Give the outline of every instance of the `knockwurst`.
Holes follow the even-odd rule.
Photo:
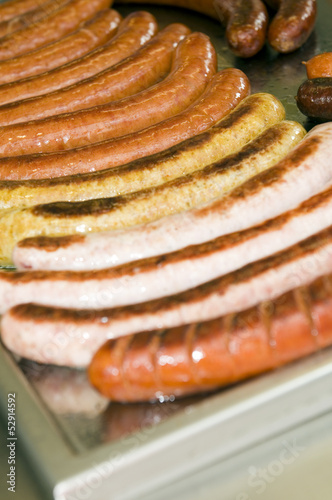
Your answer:
[[[224,316],[208,322],[192,324],[161,331],[144,332],[119,339],[107,341],[95,355],[88,370],[89,378],[93,386],[112,401],[131,402],[150,400],[162,400],[210,390],[220,386],[224,386],[275,368],[324,348],[332,344],[332,280],[331,275],[326,275],[304,287],[298,288],[279,296],[276,300],[261,303],[248,310]]]
[[[86,366],[98,348],[108,339],[143,331],[181,326],[185,324],[214,319],[225,314],[233,313],[254,306],[263,301],[271,300],[295,287],[304,286],[321,276],[332,272],[332,225],[329,228],[283,251],[219,278],[178,294],[138,304],[109,309],[90,309],[84,310],[54,308],[29,304],[21,304],[6,312],[1,323],[2,340],[7,347],[15,353],[38,362],[74,366]],[[61,336],[61,349],[55,349],[55,344]]]
[[[187,8],[220,20],[226,27],[226,38],[229,46],[234,53],[241,57],[249,57],[253,56],[259,52],[263,46],[265,42],[268,19],[266,8],[263,2],[259,0],[237,0],[233,1],[223,0],[148,0],[148,3],[163,5],[169,5]],[[117,0],[118,3],[139,3],[140,0]]]
[[[36,24],[32,25],[1,38],[0,43],[0,60],[8,59],[30,51],[44,45],[48,44],[77,29],[81,23],[93,17],[99,11],[109,7],[113,0],[69,0],[69,2]]]
[[[133,81],[123,80],[123,72],[115,78],[115,85],[108,90],[103,86],[107,77],[99,76],[97,84],[82,83],[76,86],[77,98],[64,106],[73,109],[87,105],[87,101],[100,100],[108,99],[116,95],[120,100],[78,111],[64,114],[39,120],[12,125],[2,129],[0,150],[2,154],[9,156],[22,153],[44,152],[62,149],[68,149],[89,143],[96,142],[134,132],[159,122],[182,111],[195,101],[203,92],[216,71],[216,53],[208,37],[201,33],[194,33],[186,37],[177,48],[170,74],[161,82],[148,87],[167,71],[171,63],[173,46],[183,38],[183,30],[187,29],[181,25],[171,25],[155,37],[152,50],[147,54],[148,64],[142,66],[130,65],[129,73]],[[127,95],[134,90],[139,91],[142,87],[146,89],[134,95]],[[156,57],[157,61],[151,70],[151,63]],[[87,92],[81,92],[79,88],[86,87]]]
[[[147,158],[143,158],[117,168],[109,168],[104,171],[58,178],[0,182],[0,209],[25,207],[53,201],[76,201],[113,196],[141,190],[153,186],[158,185],[180,176],[202,168],[235,152],[266,129],[284,118],[285,111],[280,101],[270,94],[256,94],[247,98],[213,128],[165,151]],[[14,159],[0,159],[0,164],[5,170],[4,175],[8,178],[15,177],[26,157],[22,157],[20,164]],[[106,158],[102,153],[93,165],[93,169],[106,167],[103,161],[111,161],[112,149],[105,148]],[[40,164],[47,155],[37,157],[30,156],[28,166],[30,175],[35,168],[43,168]],[[92,147],[85,158],[86,163],[96,148]],[[122,151],[114,161],[118,165],[123,158]],[[71,161],[82,161],[79,156],[73,155]],[[128,135],[119,141],[123,145]],[[134,147],[134,138],[130,144]],[[64,169],[68,163],[63,163]],[[194,106],[193,112],[198,111]]]
[[[0,158],[0,180],[19,180],[60,177],[67,176],[66,184],[70,183],[68,176],[119,166],[137,159],[163,151],[189,138],[199,134],[214,125],[232,110],[245,97],[250,93],[250,82],[243,72],[234,68],[230,68],[219,72],[212,78],[203,94],[191,106],[180,113],[146,129],[111,140],[74,149],[54,153],[17,156],[8,158]],[[240,144],[242,139],[238,139]],[[133,183],[129,183],[133,188]]]
[[[82,57],[67,64],[29,78],[24,78],[19,81],[0,86],[0,103],[3,104],[53,92],[61,88],[71,86],[80,81],[90,78],[122,61],[131,64],[136,60],[132,57],[126,61],[128,57],[133,55],[138,49],[149,41],[156,34],[158,26],[154,17],[146,12],[135,12],[127,17],[121,24],[117,35],[107,43]],[[43,60],[36,67],[38,71],[39,65],[52,64],[53,46],[63,43],[65,38],[55,43],[16,58],[6,61],[0,62],[0,69],[7,72],[11,81],[16,74],[21,78],[26,70],[35,68],[35,58]],[[50,63],[45,62],[45,57],[51,59]],[[125,70],[122,65],[117,68]],[[75,39],[74,41],[75,50],[77,49]],[[124,74],[126,78],[130,75]]]
[[[88,21],[76,31],[55,42],[15,58],[0,62],[0,88],[1,104],[28,97],[21,94],[19,86],[17,87],[18,93],[16,96],[6,97],[6,89],[13,88],[4,84],[32,76],[48,71],[55,67],[63,65],[83,56],[99,46],[105,44],[109,39],[113,37],[118,27],[121,20],[120,14],[113,10],[108,9],[98,13],[94,18]]]
[[[86,264],[96,259],[100,263],[105,261],[107,267],[112,263],[116,265],[175,251],[190,245],[194,245],[208,241],[223,235],[246,229],[294,208],[302,202],[322,191],[327,185],[332,183],[332,165],[330,161],[330,155],[332,144],[332,122],[315,126],[306,136],[286,157],[273,167],[255,176],[222,197],[204,205],[145,224],[124,230],[106,231],[94,234],[79,235],[63,238],[44,238],[22,242],[22,247],[26,246],[26,255],[30,255],[26,266],[38,265],[42,268],[71,268],[76,259],[82,258]],[[9,246],[1,251],[6,263],[12,244],[12,234],[15,229],[23,236],[28,222],[24,218],[25,211],[12,211],[0,220],[4,243]],[[87,232],[93,228],[81,228]]]

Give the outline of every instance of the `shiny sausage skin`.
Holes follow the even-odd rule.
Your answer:
[[[103,171],[50,179],[39,179],[16,181],[0,181],[0,210],[11,208],[20,208],[53,201],[81,201],[118,195],[132,192],[155,186],[200,169],[237,151],[267,128],[280,121],[285,117],[285,111],[280,101],[270,94],[256,94],[245,99],[229,114],[209,130],[187,140],[180,144],[152,156],[140,159],[117,168],[109,168]],[[8,168],[6,175],[10,172],[9,168],[19,169],[22,163],[15,162],[15,158],[7,158],[0,161],[3,168]],[[106,166],[104,159],[110,162],[112,148],[106,151],[108,157],[104,158],[102,150],[95,168],[102,168]],[[42,168],[30,155],[28,168]],[[97,146],[88,150],[85,161],[94,154]],[[120,155],[116,160],[119,164],[123,157],[120,149]],[[39,155],[37,159],[42,161],[46,155]],[[122,144],[128,136],[124,136],[121,140]],[[130,146],[135,146],[134,138]],[[63,162],[65,169],[68,164]],[[23,163],[26,157],[22,157]],[[76,161],[75,157],[71,160]]]
[[[24,13],[35,9],[41,6],[44,2],[44,0],[8,0],[1,3],[0,6],[0,20],[5,21],[15,17]]]
[[[14,17],[9,20],[1,22],[1,17],[0,20],[0,38],[13,33],[18,30],[26,28],[26,27],[37,23],[67,3],[68,3],[68,0],[62,0],[52,1],[52,0],[43,3],[37,8],[22,14]]]
[[[268,40],[273,49],[282,53],[288,53],[294,51],[304,44],[314,29],[317,12],[317,5],[316,0],[274,0],[266,2],[273,6],[277,5],[278,9],[269,26],[268,31]]]
[[[146,55],[145,59],[151,63],[153,56],[160,55],[152,69],[148,63],[140,67],[141,71],[137,71],[137,65],[130,65],[129,70],[133,83],[117,76],[113,93],[129,96],[105,104],[74,112],[47,118],[9,126],[2,129],[0,152],[7,156],[24,153],[52,151],[62,149],[69,149],[94,142],[97,142],[141,130],[181,112],[194,102],[203,92],[216,71],[216,53],[208,37],[201,33],[193,33],[180,43],[176,50],[170,72],[165,79],[149,87],[149,85],[165,72],[172,62],[173,46],[182,39],[184,27],[180,25],[171,25],[156,36],[150,50],[140,49]],[[96,85],[87,86],[90,92],[86,94],[79,91],[77,101],[68,102],[71,108],[79,103],[81,108],[85,94],[89,98],[98,98],[98,89],[103,97],[111,93],[102,86],[104,78],[100,77]],[[144,88],[146,89],[131,96],[128,87]],[[24,139],[20,138],[24,129]],[[9,139],[15,137],[15,143]]]
[[[15,58],[0,62],[0,89],[1,105],[11,101],[24,98],[18,83],[16,95],[11,97],[6,94],[6,88],[11,90],[15,86],[5,86],[4,84],[25,78],[45,72],[81,57],[105,43],[114,36],[121,20],[121,15],[114,10],[108,9],[98,13],[94,18],[88,21],[76,31],[55,42]]]
[[[0,60],[8,59],[30,51],[42,46],[50,43],[78,29],[81,23],[93,17],[97,12],[110,6],[113,0],[70,0],[67,4],[57,10],[36,24],[27,27],[5,37],[0,40]]]
[[[221,71],[212,78],[203,94],[191,106],[180,113],[142,131],[76,149],[55,153],[17,156],[8,158],[0,158],[0,180],[7,180],[52,178],[85,173],[107,168],[112,168],[135,160],[142,157],[158,153],[202,132],[214,125],[232,110],[244,98],[250,93],[250,82],[243,72],[234,68],[230,68]]]
[[[261,0],[158,0],[148,0],[147,3],[162,5],[170,5],[178,7],[184,7],[220,20],[226,27],[226,38],[229,46],[234,53],[238,56],[247,58],[253,56],[259,52],[265,43],[268,17],[265,5]],[[139,0],[118,0],[117,3],[134,3],[139,2]]]
[[[312,58],[304,63],[306,68],[307,74],[308,79],[311,79],[323,77],[332,77],[332,52],[327,52],[316,55]]]
[[[321,276],[332,273],[332,225],[329,228],[279,253],[248,265],[234,272],[178,294],[138,304],[108,309],[90,309],[84,310],[55,308],[30,304],[21,304],[6,312],[1,323],[2,340],[6,346],[16,354],[39,362],[72,366],[87,366],[96,350],[108,339],[115,338],[148,330],[177,327],[182,325],[215,319],[226,314],[235,313],[256,305],[261,302],[271,300],[299,286],[304,286]],[[54,349],[54,344],[61,335],[61,349]]]
[[[332,180],[332,165],[330,159],[332,144],[332,123],[327,123],[315,127],[288,155],[275,166],[255,176],[222,197],[204,205],[145,224],[124,230],[109,231],[99,226],[100,233],[80,235],[64,238],[42,238],[21,243],[26,247],[26,255],[30,254],[31,259],[26,262],[28,267],[33,265],[50,269],[73,268],[76,259],[82,258],[87,263],[95,259],[106,263],[106,267],[142,259],[175,251],[190,245],[194,245],[214,239],[223,235],[246,229],[294,208],[307,199],[322,191]],[[7,213],[0,220],[1,225],[0,232],[3,236],[1,253],[5,262],[8,261],[13,243],[12,235],[15,227],[22,237],[29,231],[25,228],[31,224],[30,212],[26,210]],[[93,231],[92,224],[88,227],[79,227],[88,233]],[[45,219],[49,224],[52,219]],[[40,217],[38,223],[43,225]],[[37,207],[33,212],[38,213]]]
[[[170,329],[142,333],[106,342],[94,356],[88,370],[89,378],[93,386],[112,401],[130,402],[162,400],[206,391],[233,383],[276,368],[329,346],[332,342],[332,278],[330,274],[316,280],[305,287],[296,288],[271,301],[261,303],[250,309],[234,314],[226,315],[208,322],[192,324]]]
[[[128,58],[116,65],[97,72],[94,76],[82,80],[73,85],[64,87],[56,91],[26,99],[16,101],[0,107],[0,126],[8,126],[19,123],[20,125],[12,130],[8,128],[2,131],[2,138],[10,136],[13,132],[19,134],[22,127],[26,130],[30,127],[39,129],[38,137],[46,135],[52,128],[56,128],[54,124],[59,122],[60,117],[45,122],[40,120],[49,117],[95,107],[104,104],[113,104],[112,101],[116,101],[140,92],[157,83],[166,76],[171,69],[175,48],[180,41],[189,33],[189,29],[183,25],[174,24],[169,26],[150,40],[148,44]],[[75,118],[65,115],[65,122],[70,123],[69,130],[75,126]],[[45,143],[49,145],[48,138],[44,142],[42,138],[35,141],[43,143],[43,152],[47,151]],[[94,142],[93,137],[88,136],[88,143]],[[69,149],[67,134],[64,143]],[[25,124],[33,119],[36,124]],[[15,87],[16,92],[16,85],[14,84],[10,87]],[[101,110],[95,112],[99,114]],[[85,133],[81,130],[80,134]],[[174,64],[178,64],[177,60]]]
[[[142,46],[150,40],[156,34],[158,27],[155,18],[147,12],[135,12],[127,17],[121,24],[117,35],[109,42],[76,60],[41,74],[6,85],[1,85],[0,100],[1,104],[24,99],[38,95],[46,94],[71,85],[94,76],[131,56]],[[0,68],[15,74],[25,71],[26,66],[34,67],[34,62],[36,50],[23,56],[6,61],[0,62]],[[50,59],[52,55],[52,44],[40,49],[42,60],[44,50],[47,54],[51,48]]]
[[[304,81],[299,88],[297,93],[296,100],[298,108],[303,114],[316,121],[328,121],[332,120],[332,77],[323,77]]]

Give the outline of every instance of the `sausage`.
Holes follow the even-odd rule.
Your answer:
[[[79,230],[87,232],[93,231],[92,227],[79,227],[74,236],[63,238],[43,238],[22,242],[21,254],[28,256],[25,265],[29,268],[33,266],[50,269],[73,268],[75,260],[82,258],[84,263],[95,260],[106,263],[106,267],[142,259],[175,251],[190,245],[194,245],[211,240],[223,235],[246,229],[294,208],[302,202],[323,190],[332,180],[332,166],[329,158],[332,145],[332,122],[315,126],[305,137],[286,157],[273,167],[255,176],[222,197],[204,205],[145,224],[124,230],[108,231],[100,225],[97,230],[104,232],[89,235],[79,234]],[[0,219],[3,238],[3,246],[1,253],[6,263],[12,247],[12,231],[20,232],[18,239],[23,239],[25,229],[30,223],[30,219],[24,218],[27,210],[12,212]],[[52,219],[48,218],[49,226]],[[36,208],[35,213],[40,209]]]
[[[308,355],[328,346],[332,343],[332,299],[331,294],[332,284],[331,275],[326,275],[303,287],[294,289],[271,301],[261,303],[250,309],[234,314],[229,314],[208,322],[191,324],[161,331],[144,332],[119,339],[108,340],[94,356],[88,369],[89,381],[103,395],[114,401],[129,402],[165,400],[205,391],[228,385],[275,368]]]
[[[71,113],[57,115],[56,120],[52,117],[14,125],[2,129],[0,152],[10,157],[15,154],[68,149],[93,142],[97,142],[137,131],[159,122],[182,111],[195,101],[203,92],[216,71],[216,54],[208,37],[201,33],[193,33],[180,43],[175,55],[170,74],[162,81],[150,87],[169,67],[172,60],[172,51],[174,46],[183,36],[183,25],[172,25],[156,36],[150,50],[141,49],[140,53],[148,64],[140,66],[141,71],[137,71],[136,65],[127,66],[129,76],[133,77],[127,81],[123,79],[123,71],[116,74],[115,85],[109,91],[102,86],[108,78],[106,73],[91,83],[84,81],[72,91],[78,95],[76,100],[68,101],[66,107],[74,108],[86,105],[87,101],[110,99],[112,94],[118,97],[125,95],[122,99]],[[151,61],[158,56],[158,61],[151,70]],[[146,89],[133,95],[128,95],[133,90],[139,91],[142,87]],[[84,86],[89,92],[80,92]],[[14,143],[10,141],[15,137]]]
[[[232,51],[238,56],[243,57],[251,57],[258,53],[265,43],[268,20],[267,12],[264,3],[259,0],[181,0],[148,0],[147,3],[163,5],[170,5],[178,7],[184,7],[220,20],[226,27],[226,36],[227,42]],[[139,3],[139,0],[118,0],[117,3]]]
[[[148,155],[156,154],[208,129],[215,124],[231,111],[240,101],[250,93],[250,82],[243,72],[234,68],[230,68],[221,71],[212,78],[203,94],[191,106],[180,113],[146,129],[127,135],[87,146],[55,153],[17,156],[6,158],[0,158],[0,179],[5,180],[50,178],[59,177],[94,171],[107,168],[112,168]]]
[[[332,120],[332,77],[324,77],[307,80],[301,84],[298,90],[296,98],[297,105],[299,109],[303,114],[316,121],[327,121]]]
[[[18,30],[23,29],[28,26],[37,23],[67,3],[68,3],[68,0],[58,0],[55,2],[51,0],[51,1],[44,2],[36,8],[25,13],[18,15],[14,17],[9,20],[3,21],[0,20],[0,37],[3,37],[12,33]]]
[[[234,272],[178,294],[138,304],[109,309],[90,309],[84,310],[55,308],[30,304],[19,304],[5,313],[1,325],[2,339],[7,348],[19,355],[38,362],[71,366],[86,366],[98,348],[108,339],[150,330],[168,328],[214,319],[224,315],[237,312],[254,306],[261,302],[271,300],[295,287],[304,286],[321,276],[332,272],[332,225],[327,229],[283,251],[248,265]],[[56,341],[61,342],[61,348],[55,348]]]
[[[294,51],[304,44],[314,29],[317,13],[317,5],[316,0],[267,0],[267,3],[273,6],[277,6],[278,10],[271,22],[268,29],[268,40],[273,49],[282,53],[289,53]]]
[[[26,78],[0,87],[0,103],[3,104],[47,93],[72,85],[80,81],[92,77],[132,55],[155,35],[158,27],[155,18],[147,12],[135,12],[127,17],[121,24],[117,35],[103,46],[70,63],[30,78]],[[35,51],[7,61],[0,62],[0,68],[9,73],[10,80],[16,75],[21,76],[25,71],[34,68],[36,55],[40,54],[43,62],[38,64],[45,64],[45,56],[52,60],[49,64],[53,64],[53,44]],[[59,41],[55,44],[61,44],[65,39]],[[76,40],[73,47],[77,50]],[[42,66],[36,65],[37,70]]]
[[[40,121],[41,119],[52,116],[94,107],[103,104],[112,104],[111,101],[115,101],[140,92],[155,84],[167,75],[171,68],[175,47],[189,32],[188,28],[179,24],[173,24],[166,28],[130,57],[116,65],[97,72],[94,76],[82,80],[73,85],[64,87],[56,91],[26,99],[16,101],[0,107],[0,123],[2,127],[20,123],[18,127],[2,129],[2,138],[10,137],[14,134],[20,134],[23,126],[26,132],[30,128],[38,130],[32,132],[33,136],[37,131],[38,136],[46,136],[55,124],[54,118],[49,121]],[[69,131],[75,126],[75,117],[67,115],[63,117],[57,117],[57,121],[64,119]],[[183,58],[188,56],[187,50],[182,49],[175,59],[173,71],[183,62]],[[200,47],[202,52],[204,42],[210,49],[211,45],[205,38]],[[47,149],[44,143],[49,144],[49,137],[39,145],[39,151],[43,142],[45,152]],[[103,115],[99,109],[93,113]],[[83,118],[78,114],[80,125]],[[93,142],[93,138],[89,137],[89,143]],[[25,123],[31,120],[38,123]],[[10,86],[15,88],[16,93],[16,84]],[[153,62],[158,56],[158,62]],[[201,57],[205,56],[205,53],[201,53]],[[84,133],[81,128],[80,135]],[[67,139],[62,143],[67,144]],[[68,144],[65,149],[69,148]]]
[[[15,181],[0,181],[0,209],[25,207],[55,201],[80,201],[117,195],[137,191],[163,183],[202,168],[235,152],[270,126],[282,120],[286,113],[279,100],[270,94],[256,94],[247,98],[213,128],[165,151],[147,158],[143,158],[117,168],[109,168],[103,171],[51,179],[43,179]],[[91,170],[119,164],[128,153],[120,151],[112,164],[113,143],[110,143],[110,148],[103,151],[103,145],[85,149],[84,163],[88,165],[89,158],[93,157],[95,162],[90,166]],[[18,159],[0,159],[0,171],[6,169],[4,176],[11,178],[18,175],[16,171],[25,166],[26,156]],[[32,174],[35,169],[41,169],[46,155],[37,157],[29,156],[27,167]],[[68,152],[67,161],[62,163],[64,170],[68,171],[70,161],[83,163],[81,154],[82,150],[78,150],[77,155],[72,155]],[[119,146],[123,146],[129,136],[125,136],[119,140]],[[61,165],[62,155],[56,155],[56,165]],[[133,136],[129,147],[135,148],[135,140]],[[47,160],[53,160],[52,155],[48,155]],[[47,165],[48,173],[54,172]],[[138,134],[138,140],[142,140],[142,135]],[[155,144],[156,140],[152,133],[152,138]],[[149,128],[146,133],[149,139]],[[159,135],[163,135],[162,127]],[[197,111],[196,105],[192,111]],[[96,156],[96,150],[101,152]]]
[[[113,37],[117,29],[121,19],[120,14],[113,10],[109,9],[101,11],[92,19],[83,24],[78,30],[53,43],[12,59],[0,62],[0,90],[1,104],[15,100],[24,98],[19,86],[17,82],[17,94],[11,98],[6,97],[6,89],[14,88],[14,86],[5,86],[4,84],[35,75],[48,71],[55,67],[63,65],[83,56],[99,46],[105,44],[109,39]]]
[[[0,41],[0,60],[8,59],[30,51],[59,39],[61,37],[77,29],[81,23],[93,17],[99,11],[109,7],[112,1],[108,0],[69,0],[69,2],[36,24],[17,31],[4,37]]]
[[[25,13],[41,6],[44,2],[44,0],[8,0],[1,3],[0,6],[0,18],[2,21],[6,21],[17,16]]]
[[[311,79],[323,77],[332,77],[332,52],[327,52],[316,55],[312,58],[306,62],[304,62],[306,69],[308,79]]]

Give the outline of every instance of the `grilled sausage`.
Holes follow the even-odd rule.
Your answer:
[[[69,2],[39,22],[38,24],[32,25],[8,35],[0,40],[0,60],[8,59],[30,51],[59,39],[61,37],[77,29],[81,23],[93,17],[97,12],[110,6],[112,0],[69,0]]]
[[[160,184],[167,181],[202,168],[221,159],[228,154],[234,153],[270,126],[282,120],[285,112],[281,103],[273,96],[269,94],[256,94],[249,97],[239,104],[236,109],[207,132],[203,133],[161,153],[114,168],[110,168],[105,171],[59,178],[23,181],[0,181],[0,209],[24,207],[55,201],[78,201],[132,192]],[[18,170],[22,164],[17,162],[14,157],[11,163],[8,159],[0,160],[1,167],[8,169],[4,174],[7,178],[18,175],[15,171],[11,172],[12,168]],[[111,162],[112,149],[105,151],[107,157],[103,156],[103,150],[92,167],[96,169],[106,167],[106,161]],[[30,155],[28,166],[30,173],[36,168],[42,168],[38,160],[44,161],[45,155],[35,158]],[[71,159],[69,154],[68,163],[63,163],[63,169],[70,168],[69,161],[82,161],[77,156]],[[84,161],[88,164],[88,155],[93,156],[98,146],[89,149]],[[120,154],[112,163],[119,164],[123,157],[120,150]],[[57,166],[61,162],[61,157],[57,156]],[[121,139],[122,146],[128,136]],[[132,147],[136,144],[133,138]],[[23,163],[26,158],[22,157]]]
[[[15,87],[3,84],[12,82],[45,72],[74,60],[83,56],[99,46],[105,44],[109,39],[113,37],[118,27],[121,20],[121,15],[114,10],[109,9],[101,11],[92,19],[83,24],[78,30],[57,41],[18,57],[0,62],[0,95],[2,104],[26,97],[21,91],[17,82],[17,93],[11,97],[6,93],[6,89],[11,89]]]
[[[314,29],[317,12],[317,5],[316,0],[267,0],[267,3],[278,8],[277,13],[270,23],[268,30],[268,41],[273,48],[279,52],[284,53],[292,52],[304,44]]]
[[[98,48],[81,58],[65,65],[35,76],[36,77],[25,78],[20,81],[1,86],[0,101],[2,105],[6,103],[24,99],[38,95],[46,94],[62,88],[71,86],[80,81],[94,76],[133,55],[140,47],[146,43],[157,33],[157,22],[151,14],[144,12],[135,12],[127,17],[121,24],[116,37],[103,46]],[[52,47],[63,42],[64,38],[55,44],[49,45],[40,49],[17,58],[6,61],[0,62],[0,69],[9,72],[9,79],[18,73],[24,72],[26,65],[34,68],[36,54],[41,53],[42,61],[47,55],[52,59]],[[126,62],[133,63],[133,57]],[[129,76],[124,73],[125,78]],[[51,50],[50,55],[47,50]]]
[[[296,98],[297,105],[299,109],[303,114],[316,121],[328,121],[332,120],[332,77],[324,77],[307,80],[301,84],[298,90]]]
[[[216,54],[207,36],[200,33],[193,33],[180,43],[175,56],[170,74],[162,81],[148,88],[147,87],[165,73],[171,62],[173,46],[183,37],[183,25],[172,25],[155,37],[156,42],[146,58],[151,63],[142,66],[142,75],[134,65],[129,70],[133,81],[125,81],[117,76],[114,87],[106,91],[103,85],[105,78],[98,78],[98,83],[86,86],[90,90],[89,94],[78,91],[78,98],[65,106],[70,108],[81,107],[89,100],[106,99],[115,94],[119,97],[126,96],[116,101],[70,113],[58,115],[55,121],[53,117],[14,125],[2,129],[1,144],[0,150],[5,156],[22,153],[68,149],[89,143],[96,142],[134,132],[159,122],[182,111],[195,101],[203,92],[216,71]],[[134,89],[138,92],[142,87],[146,89],[134,95],[128,95]],[[151,70],[152,57],[157,58],[157,62]],[[84,82],[75,88],[85,86]],[[24,138],[19,139],[22,135],[24,129]]]
[[[0,6],[0,17],[1,21],[5,21],[32,10],[41,6],[44,2],[44,0],[8,0],[1,3]]]
[[[241,57],[249,57],[253,56],[259,52],[263,46],[265,42],[268,19],[267,12],[264,3],[259,0],[237,0],[233,1],[229,0],[148,0],[148,3],[163,5],[172,5],[187,8],[220,20],[226,27],[226,38],[229,46],[234,53]],[[139,0],[118,0],[118,3],[134,3],[139,2]]]
[[[325,77],[332,77],[332,52],[327,52],[316,55],[308,61],[304,63],[306,68],[308,79],[311,79]]]
[[[16,354],[39,362],[72,366],[86,366],[97,349],[108,339],[149,330],[175,327],[191,323],[210,320],[254,306],[263,301],[272,300],[295,287],[304,286],[321,276],[332,272],[332,225],[329,228],[282,252],[244,267],[232,273],[181,293],[167,297],[138,304],[110,309],[97,310],[93,309],[84,310],[54,308],[29,304],[18,305],[4,314],[1,326],[2,338],[5,345]]]
[[[275,300],[261,303],[250,309],[236,314],[230,314],[208,322],[193,324],[161,331],[144,332],[140,334],[109,341],[95,354],[88,371],[91,384],[112,401],[131,402],[150,400],[166,400],[227,385],[275,368],[310,354],[332,344],[332,279],[329,274],[316,280],[305,287],[297,288],[280,296]]]
[[[145,258],[172,252],[190,245],[194,245],[208,241],[223,235],[243,230],[277,216],[286,211],[294,208],[302,202],[323,190],[332,180],[332,166],[330,160],[330,153],[332,145],[332,123],[326,123],[315,127],[279,164],[255,176],[221,198],[196,208],[149,223],[128,229],[108,232],[99,226],[101,233],[60,238],[44,238],[22,242],[22,253],[24,245],[27,258],[26,267],[38,265],[42,268],[72,268],[76,259],[84,259],[85,264],[95,260],[106,263],[106,267]],[[8,246],[0,251],[6,263],[11,248],[13,231],[23,236],[30,219],[24,219],[26,211],[16,211],[0,219],[3,242]],[[83,231],[87,232],[94,230],[90,227],[80,227],[76,232]]]

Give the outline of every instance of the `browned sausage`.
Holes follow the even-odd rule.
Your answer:
[[[119,97],[130,94],[128,86],[137,91],[143,86],[146,90],[119,100],[91,108],[44,119],[21,123],[2,128],[0,142],[0,154],[5,156],[68,149],[134,132],[159,122],[182,111],[198,98],[204,91],[216,70],[216,53],[208,37],[201,33],[194,33],[185,38],[176,50],[170,74],[161,82],[148,88],[149,84],[155,81],[168,70],[171,64],[174,47],[188,30],[184,25],[170,25],[151,41],[152,51],[144,52],[146,64],[142,68],[144,76],[138,70],[137,64],[127,66],[128,74],[135,82],[131,85],[123,77],[123,72],[116,75],[113,93]],[[77,85],[78,98],[70,102],[66,100],[66,108],[84,107],[84,102],[95,99],[100,94],[100,99],[105,99],[105,89],[103,83],[107,76],[98,79],[98,84],[82,84],[87,92],[82,93]],[[155,59],[155,64],[150,66]]]
[[[5,21],[19,15],[37,8],[43,4],[45,0],[8,0],[1,3],[0,6],[0,20]]]
[[[146,12],[135,12],[127,17],[121,24],[117,35],[107,43],[82,57],[65,65],[30,78],[25,78],[20,81],[1,86],[0,99],[1,104],[39,95],[54,91],[58,89],[72,85],[81,80],[89,78],[131,56],[143,45],[149,41],[156,34],[158,26],[154,17]],[[45,57],[51,58],[53,53],[52,47],[62,43],[65,39],[40,49],[10,60],[0,62],[0,71],[7,73],[10,81],[23,77],[26,71],[42,68],[46,64],[53,64],[45,62]],[[37,64],[34,62],[37,56]]]
[[[297,105],[299,109],[303,114],[316,121],[332,121],[332,77],[323,77],[321,78],[316,78],[308,80],[302,83],[298,90],[296,98]]]
[[[314,28],[317,14],[317,5],[316,0],[267,0],[267,3],[278,8],[277,13],[270,23],[268,31],[268,41],[273,48],[279,52],[284,53],[289,53],[299,48],[307,40]]]
[[[97,12],[110,6],[113,0],[69,0],[69,2],[36,24],[27,27],[5,37],[0,40],[0,60],[8,59],[30,51],[34,49],[52,42],[69,33],[77,29],[81,23],[93,17]]]
[[[17,86],[17,94],[11,99],[6,98],[6,86],[3,84],[42,73],[67,63],[81,57],[105,43],[114,36],[121,20],[120,14],[113,10],[109,9],[101,11],[92,19],[83,24],[78,30],[57,41],[18,57],[0,62],[0,88],[1,104],[26,97]]]
[[[147,3],[162,5],[169,5],[187,8],[220,20],[226,27],[226,36],[228,44],[232,51],[237,55],[241,57],[251,57],[261,50],[265,42],[268,19],[266,8],[261,0],[147,0]],[[140,2],[140,0],[116,0],[120,3],[133,3]]]
[[[305,287],[295,289],[272,301],[261,303],[253,308],[233,315],[227,315],[215,320],[203,323],[198,323],[160,331],[145,332],[115,340],[109,340],[95,355],[90,365],[88,372],[91,383],[104,395],[114,401],[128,402],[164,399],[174,396],[184,396],[192,393],[206,391],[235,382],[272,369],[312,353],[332,344],[332,275],[326,275]]]
[[[91,172],[122,165],[133,160],[160,152],[202,132],[214,125],[232,110],[250,91],[250,84],[248,79],[241,70],[230,68],[217,73],[208,85],[203,95],[187,109],[177,115],[141,131],[99,143],[56,153],[28,155],[0,158],[0,180],[6,180],[56,178],[80,173]],[[143,185],[141,174],[139,182]],[[238,143],[241,144],[239,136],[237,136]],[[59,187],[62,192],[63,187]]]
[[[308,79],[318,78],[323,77],[332,77],[332,52],[325,52],[315,56],[306,62],[304,62],[306,68]]]

